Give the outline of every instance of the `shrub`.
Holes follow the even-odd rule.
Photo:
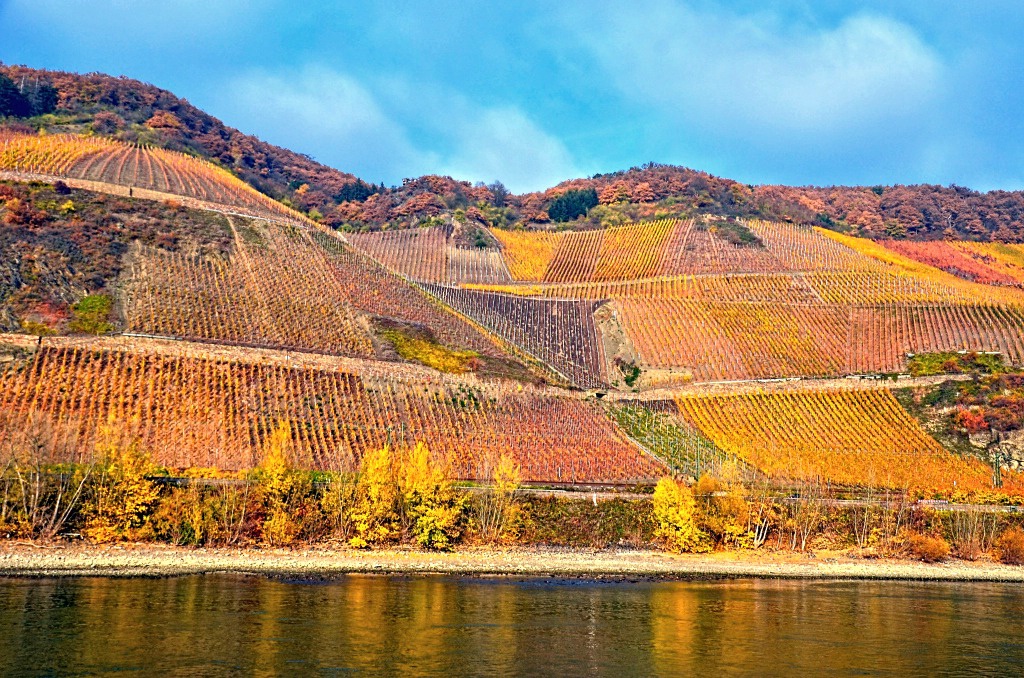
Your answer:
[[[67,465],[59,463],[72,455],[76,442],[75,430],[69,425],[55,426],[42,416],[32,412],[23,416],[0,412],[0,535],[39,538],[52,538],[78,517],[84,495],[89,493],[94,477],[92,464]]]
[[[176,545],[197,545],[205,543],[209,536],[208,524],[209,520],[208,506],[202,491],[197,485],[190,484],[183,488],[175,488],[160,499],[159,503],[150,520],[152,534],[156,539]]]
[[[361,548],[393,540],[400,535],[399,494],[393,471],[392,455],[389,448],[385,448],[365,454],[362,460],[356,483],[356,498],[348,513],[355,534],[349,539],[350,545]]]
[[[656,535],[661,538],[668,549],[677,552],[699,552],[708,550],[707,537],[697,524],[696,517],[696,504],[689,488],[668,477],[663,477],[656,486],[653,497],[653,512],[658,525]]]
[[[950,547],[947,541],[941,537],[935,537],[919,534],[913,534],[908,538],[907,545],[911,555],[915,558],[928,563],[940,562],[948,558],[950,551]]]
[[[702,531],[709,535],[717,545],[725,546],[732,544],[747,545],[751,541],[748,529],[749,509],[741,487],[737,486],[725,491],[716,479],[706,474],[700,478],[694,489],[697,507],[697,523]]]
[[[263,541],[272,546],[287,546],[293,543],[315,522],[313,514],[319,509],[311,500],[312,484],[309,474],[293,469],[290,458],[292,441],[291,425],[286,421],[281,421],[269,437],[263,461],[257,473],[259,488],[262,492],[265,514],[262,525]]]
[[[456,491],[452,482],[449,465],[432,459],[427,445],[420,442],[402,460],[401,491],[404,516],[415,541],[426,548],[447,550],[460,538],[464,524],[467,502],[465,497]]]
[[[521,484],[521,467],[508,454],[501,454],[494,466],[491,476],[492,484],[488,489],[478,495],[475,507],[477,520],[481,536],[485,541],[498,542],[503,535],[511,514],[515,509],[515,494]]]
[[[997,552],[999,559],[1002,563],[1016,565],[1024,564],[1024,529],[1018,526],[1014,526],[1005,530],[1000,536],[996,543]]]
[[[84,533],[90,539],[100,543],[134,538],[140,535],[158,498],[160,488],[147,477],[155,469],[148,453],[142,449],[138,440],[117,429],[112,421],[101,430],[97,447],[98,456],[103,460]]]

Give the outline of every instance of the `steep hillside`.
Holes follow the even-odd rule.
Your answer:
[[[333,204],[336,197],[359,186],[355,176],[324,166],[305,156],[267,143],[230,127],[168,91],[132,79],[95,73],[79,74],[0,65],[0,73],[31,94],[40,87],[53,87],[52,100],[42,107],[24,109],[8,123],[27,130],[44,129],[53,133],[93,133],[128,142],[187,152],[212,160],[274,199],[290,198],[302,211]],[[296,193],[305,184],[313,190],[296,200]]]
[[[899,253],[889,245],[788,223],[707,218],[695,220],[662,220],[600,230],[550,232],[490,229],[475,247],[458,247],[456,230],[434,227],[354,236],[352,243],[452,307],[548,364],[580,386],[647,387],[710,381],[882,374],[905,371],[908,354],[964,350],[999,352],[1012,365],[1024,365],[1024,293],[1010,285],[993,286],[967,280]],[[1003,252],[1013,246],[992,245]]]
[[[982,193],[959,186],[911,185],[856,187],[793,187],[773,185],[751,186],[686,168],[651,163],[640,168],[568,181],[542,192],[517,197],[524,218],[543,216],[558,196],[570,191],[595,190],[598,204],[584,220],[594,224],[700,214],[780,220],[828,228],[872,238],[1001,240],[1015,242],[1024,241],[1024,191],[994,191]]]
[[[524,479],[537,482],[648,482],[664,471],[661,464],[638,451],[592,402],[547,389],[513,388],[468,377],[441,376],[427,369],[403,368],[362,361],[337,362],[257,350],[214,351],[173,342],[100,340],[88,343],[57,339],[48,341],[40,350],[0,366],[0,414],[39,412],[64,425],[60,433],[75,441],[91,441],[99,428],[112,421],[130,428],[160,464],[175,468],[248,469],[260,464],[272,432],[281,420],[289,422],[294,433],[293,461],[307,468],[354,472],[363,453],[389,445],[403,447],[422,440],[453,461],[457,478],[485,478],[497,452],[509,452],[522,466]],[[67,446],[88,457],[89,443]],[[17,418],[0,416],[0,435],[5,423],[17,425]]]
[[[653,163],[628,170],[567,181],[544,191],[512,196],[498,181],[487,186],[435,175],[406,179],[398,187],[373,186],[348,173],[325,166],[305,156],[266,143],[229,127],[168,91],[134,80],[94,73],[84,75],[0,64],[0,78],[8,78],[23,100],[0,113],[15,131],[91,134],[193,154],[211,160],[274,199],[281,200],[329,226],[351,230],[373,230],[450,222],[451,218],[494,227],[573,221],[577,229],[613,226],[635,221],[707,215],[776,220],[824,227],[867,237],[924,240],[951,238],[985,241],[1024,242],[1024,192],[1014,191],[979,192],[956,186],[915,185],[903,186],[825,187],[752,186],[687,168]]]
[[[232,241],[226,220],[217,214],[154,201],[136,200],[54,185],[0,182],[0,326],[6,330],[16,330],[24,323],[40,325],[57,332],[66,331],[73,315],[72,305],[88,295],[112,295],[125,264],[125,255],[134,243],[171,252],[184,252],[196,256],[222,257],[231,251]]]
[[[29,331],[36,334],[128,332],[251,346],[289,348],[330,354],[392,360],[433,361],[451,371],[468,371],[529,381],[539,378],[509,354],[495,339],[330,235],[302,225],[250,219],[211,211],[190,209],[179,204],[106,195],[59,185],[0,183],[0,329]]]
[[[1012,242],[929,241],[937,211],[914,229],[852,221],[841,191],[745,187],[698,173],[658,166],[566,184],[546,193],[520,197],[439,177],[422,177],[395,189],[348,192],[331,198],[317,222],[262,194],[223,166],[171,150],[170,136],[141,144],[96,135],[28,134],[19,125],[66,130],[103,121],[112,104],[95,104],[88,122],[73,122],[68,109],[39,115],[37,91],[26,116],[0,135],[0,226],[0,322],[9,333],[0,346],[0,433],[38,416],[67,438],[67,455],[89,455],[102,427],[119,422],[169,467],[251,468],[265,455],[271,430],[289,430],[296,465],[352,471],[370,449],[426,441],[465,478],[484,479],[496,454],[509,452],[533,482],[647,484],[669,469],[696,477],[707,471],[780,486],[822,480],[846,487],[908,488],[924,496],[952,496],[956,491],[1021,493],[1020,460],[979,439],[1019,429],[1017,379],[1012,374],[962,393],[933,422],[919,404],[934,396],[888,391],[914,375],[994,371],[1001,375],[1024,367],[1024,256]],[[986,213],[982,226],[962,226],[975,237],[1015,228],[1013,202],[951,189],[961,209]],[[946,189],[920,189],[907,196],[947,196],[937,210],[953,210]],[[886,189],[866,189],[880,201],[865,214],[887,214]],[[165,118],[159,95],[146,120]],[[940,213],[954,233],[961,222]],[[294,195],[316,194],[311,184]]]

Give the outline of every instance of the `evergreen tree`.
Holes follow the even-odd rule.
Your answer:
[[[31,105],[11,79],[4,75],[0,74],[0,117],[14,116],[15,117],[26,117],[31,115]]]
[[[587,214],[589,210],[599,204],[598,194],[594,188],[588,189],[570,190],[554,199],[548,207],[548,213],[551,219],[557,222],[565,222]]]

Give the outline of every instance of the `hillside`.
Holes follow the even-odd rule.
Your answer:
[[[859,237],[788,218],[761,219],[765,204],[742,215],[693,213],[677,191],[658,204],[657,183],[558,227],[518,228],[515,217],[531,197],[504,196],[508,206],[495,208],[493,191],[428,177],[405,185],[420,196],[456,190],[478,206],[464,209],[413,197],[435,213],[419,227],[342,233],[266,197],[217,164],[162,148],[94,136],[8,132],[3,135],[0,194],[0,319],[9,333],[0,342],[0,429],[11,431],[41,417],[53,427],[67,461],[90,455],[97,435],[117,421],[169,468],[247,469],[259,464],[280,425],[287,423],[295,464],[323,470],[354,470],[365,453],[386,445],[407,447],[424,440],[465,479],[486,478],[498,452],[513,456],[530,482],[560,484],[648,484],[670,471],[696,478],[707,472],[782,487],[824,481],[841,487],[910,488],[921,496],[1024,491],[1017,469],[1024,455],[1006,434],[1022,427],[1021,414],[990,386],[936,401],[934,375],[1006,374],[1010,390],[1024,364],[1024,261],[1014,243]],[[569,185],[601,200],[626,174]],[[657,166],[636,171],[639,178],[697,176]],[[383,204],[400,193],[378,193],[360,205]],[[647,214],[645,204],[676,209]]]
[[[28,93],[28,99],[49,99],[40,106],[24,108],[8,122],[16,129],[33,132],[40,128],[52,133],[94,134],[136,144],[150,145],[200,156],[230,170],[243,180],[275,199],[292,199],[303,211],[330,204],[333,197],[358,183],[352,175],[325,166],[305,156],[267,143],[230,127],[168,91],[132,79],[95,73],[81,74],[0,65],[0,74]],[[316,189],[302,199],[296,199],[296,192],[304,184]],[[48,98],[33,96],[35,90],[48,87],[53,89]]]

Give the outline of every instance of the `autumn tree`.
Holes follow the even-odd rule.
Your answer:
[[[632,202],[639,203],[653,202],[656,198],[655,194],[649,182],[639,182],[633,187],[630,199]]]
[[[599,195],[599,200],[601,204],[613,204],[619,202],[625,202],[629,200],[630,196],[630,192],[629,185],[624,181],[617,181],[603,188]]]
[[[671,477],[663,477],[656,486],[653,497],[653,512],[658,525],[656,535],[661,538],[668,549],[677,552],[705,551],[709,549],[707,536],[700,528],[697,523],[696,503],[691,490]]]

